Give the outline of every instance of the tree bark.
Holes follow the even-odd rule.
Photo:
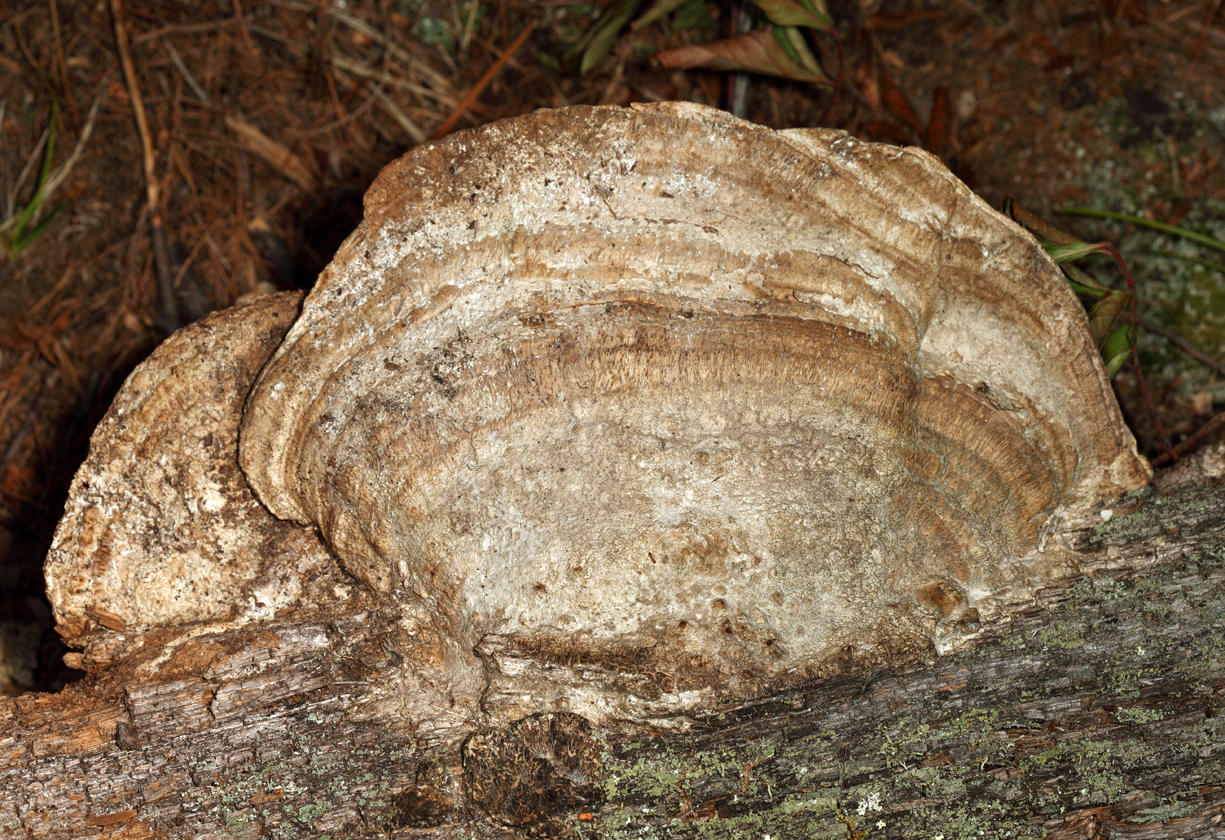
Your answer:
[[[1225,837],[1225,492],[1203,477],[1166,493],[1145,490],[1107,520],[1084,524],[1065,535],[1079,561],[1079,574],[1046,587],[1024,611],[982,627],[971,646],[953,654],[824,681],[733,706],[636,725],[594,726],[560,711],[532,716],[502,729],[409,726],[368,699],[371,687],[391,673],[400,654],[396,616],[366,602],[338,612],[293,613],[274,622],[201,635],[162,650],[164,639],[148,638],[141,656],[96,670],[58,694],[0,699],[0,835],[15,838],[501,837],[520,836],[832,838]]]

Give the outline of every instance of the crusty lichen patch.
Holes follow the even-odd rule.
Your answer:
[[[183,795],[184,831],[190,836],[202,836],[211,830],[232,838],[269,838],[293,840],[366,836],[354,830],[353,808],[357,808],[370,825],[385,820],[393,828],[394,796],[406,783],[419,758],[411,746],[387,749],[381,746],[357,746],[344,737],[326,749],[319,749],[321,729],[352,737],[352,728],[341,711],[321,709],[293,717],[294,725],[266,734],[299,746],[275,751],[276,758],[262,761],[257,743],[251,760],[240,772],[230,772],[194,787],[187,786]],[[211,777],[207,766],[196,769],[202,781]]]

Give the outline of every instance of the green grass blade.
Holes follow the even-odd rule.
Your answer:
[[[818,3],[807,0],[753,0],[754,4],[761,8],[771,22],[780,26],[801,26],[829,32],[833,30],[832,21],[822,1]]]
[[[16,231],[5,246],[10,256],[16,256],[23,251],[58,218],[62,211],[62,207],[54,211],[44,219],[31,228],[22,228]]]
[[[656,0],[634,24],[634,29],[641,29],[653,23],[671,13],[689,0]]]
[[[1187,230],[1177,226],[1131,214],[1120,213],[1092,208],[1071,206],[1063,208],[1058,212],[1062,214],[1084,216],[1109,219],[1128,223],[1157,230],[1194,241],[1200,244],[1220,250],[1225,252],[1225,242],[1206,235]]]
[[[638,7],[640,0],[623,0],[620,4],[610,10],[609,14],[598,22],[593,29],[590,40],[582,54],[579,67],[580,75],[585,74],[597,65],[610,51],[617,37],[633,16]]]
[[[13,256],[19,253],[53,221],[58,211],[49,218],[31,228],[30,226],[37,218],[46,197],[46,187],[51,174],[58,131],[58,103],[53,100],[51,104],[51,115],[38,176],[34,192],[30,200],[11,221],[12,233],[3,244],[9,256]]]

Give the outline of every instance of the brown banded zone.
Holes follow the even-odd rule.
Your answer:
[[[547,322],[528,316],[474,327],[468,339],[429,356],[410,387],[403,364],[385,365],[338,441],[314,451],[344,454],[301,467],[325,537],[354,573],[381,589],[440,605],[471,633],[585,630],[607,638],[642,633],[645,626],[688,622],[687,644],[696,644],[716,586],[731,587],[736,605],[752,604],[776,639],[797,609],[807,616],[808,638],[779,645],[773,654],[804,659],[835,645],[873,594],[901,607],[916,588],[937,581],[981,595],[1011,583],[988,559],[1023,554],[1033,546],[1037,518],[1053,507],[1060,491],[1053,468],[1008,419],[952,381],[919,381],[892,345],[839,325],[794,317],[698,313],[633,303],[602,303],[555,311]],[[713,536],[721,549],[699,564],[681,564],[687,552],[668,547]],[[680,574],[689,579],[685,593],[662,600]],[[783,605],[769,599],[774,592],[794,593]],[[915,469],[907,463],[915,452],[926,456]],[[721,618],[711,631],[723,645]]]
[[[533,632],[612,641],[688,627],[682,644],[723,629],[709,606],[717,600],[777,643],[767,661],[793,664],[841,645],[877,609],[901,615],[919,603],[978,605],[1026,586],[1044,526],[1055,517],[1143,483],[1148,473],[1120,419],[1075,298],[1036,242],[980,201],[930,156],[815,129],[777,133],[695,105],[580,109],[538,112],[421,147],[385,169],[366,196],[366,217],[325,272],[252,392],[241,436],[241,461],[258,495],[276,515],[316,524],[350,570],[387,596],[432,604],[463,634]]]

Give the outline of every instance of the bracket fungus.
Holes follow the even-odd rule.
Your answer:
[[[299,544],[277,568],[314,567],[315,531],[374,601],[427,619],[503,697],[548,697],[597,713],[614,693],[664,705],[828,672],[846,659],[873,659],[949,645],[973,617],[1025,599],[1035,584],[1062,570],[1059,524],[1149,480],[1149,470],[1122,421],[1077,301],[1040,245],[921,150],[866,143],[824,128],[773,131],[694,104],[544,110],[420,146],[384,170],[366,195],[364,220],[320,278],[246,398],[236,455],[255,495]],[[124,511],[87,500],[97,482],[79,478],[48,569],[58,620],[80,635],[90,609],[141,611],[108,589],[174,569],[176,546],[124,555],[130,571],[95,575],[97,543],[79,537],[86,517],[123,519]],[[213,488],[167,476],[165,493],[194,495],[201,506],[248,492],[235,482]],[[227,574],[249,589],[270,560],[257,548],[227,553]],[[230,395],[205,395],[201,422],[235,425],[244,384]],[[269,354],[271,342],[207,348],[216,367]],[[642,677],[596,688],[603,673]],[[222,574],[206,558],[200,574]]]
[[[333,558],[310,529],[271,518],[251,493],[236,463],[238,423],[245,394],[297,312],[301,294],[283,292],[238,305],[182,329],[157,348],[129,377],[91,438],[90,454],[75,478],[45,566],[47,588],[61,636],[71,645],[102,642],[95,655],[110,658],[105,649],[115,633],[136,634],[151,628],[207,627],[226,621],[257,621],[293,604],[322,579],[339,585]]]

